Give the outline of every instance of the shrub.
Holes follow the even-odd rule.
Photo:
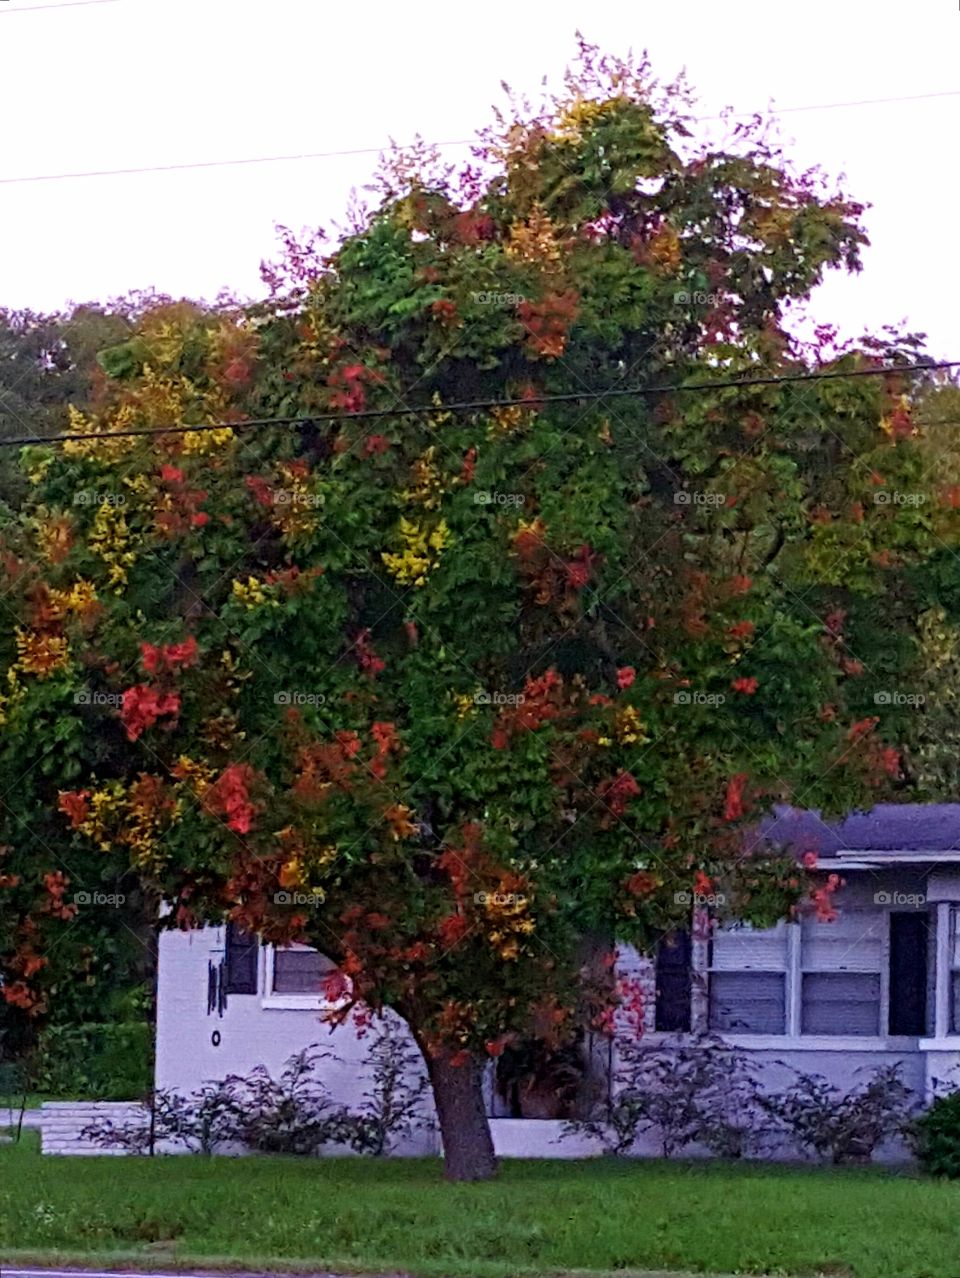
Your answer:
[[[935,1099],[925,1113],[914,1122],[910,1130],[911,1143],[922,1168],[928,1174],[953,1178],[960,1178],[960,1090],[955,1090]]]
[[[246,1077],[230,1076],[223,1085],[232,1097],[235,1116],[232,1137],[258,1153],[313,1154],[323,1145],[329,1143],[351,1143],[355,1136],[355,1123],[345,1109],[334,1106],[324,1085],[312,1075],[319,1061],[331,1058],[331,1053],[306,1048],[288,1060],[278,1078],[274,1080],[265,1066],[258,1066]]]
[[[150,1026],[141,1020],[106,1024],[50,1025],[44,1031],[29,1060],[30,1088],[51,1096],[115,1100],[127,1100],[142,1096],[149,1090],[151,1081],[152,1039]]]
[[[875,1068],[867,1082],[846,1094],[819,1075],[794,1071],[795,1080],[785,1093],[763,1097],[761,1103],[770,1116],[792,1137],[801,1150],[814,1152],[821,1157],[830,1155],[834,1164],[869,1161],[876,1147],[887,1137],[906,1131],[916,1105],[915,1093],[902,1082],[899,1065],[888,1065]]]
[[[148,1095],[145,1111],[139,1116],[121,1124],[108,1119],[99,1120],[83,1129],[80,1136],[102,1147],[121,1149],[130,1154],[145,1155],[154,1153],[157,1144],[173,1141],[190,1152],[211,1155],[224,1144],[235,1140],[237,1117],[235,1095],[226,1082],[208,1084],[186,1097],[164,1089]]]
[[[363,1094],[359,1111],[353,1115],[356,1127],[351,1143],[357,1150],[379,1156],[385,1154],[397,1139],[410,1134],[415,1130],[434,1125],[425,1106],[431,1090],[423,1059],[407,1035],[405,1028],[392,1021],[384,1021],[370,1053],[370,1087]]]
[[[766,1134],[754,1064],[714,1034],[695,1037],[681,1035],[665,1043],[647,1047],[642,1041],[627,1040],[618,1042],[619,1065],[615,1075],[615,1099],[604,1114],[568,1124],[566,1131],[586,1132],[600,1139],[609,1153],[618,1155],[628,1152],[642,1133],[656,1131],[663,1156],[668,1157],[695,1143],[704,1144],[720,1157],[738,1158],[759,1148]]]
[[[166,1089],[151,1094],[146,1111],[134,1119],[119,1123],[104,1118],[86,1126],[81,1135],[101,1146],[121,1149],[134,1154],[153,1154],[157,1145],[171,1141],[191,1152],[209,1155],[230,1145],[242,1145],[255,1152],[283,1154],[315,1154],[324,1144],[346,1144],[363,1149],[365,1138],[360,1119],[332,1102],[323,1084],[312,1076],[318,1063],[332,1054],[309,1048],[289,1058],[276,1080],[262,1065],[245,1076],[232,1075],[219,1082],[211,1082],[186,1096]]]

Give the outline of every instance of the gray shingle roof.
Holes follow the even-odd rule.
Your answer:
[[[869,811],[854,813],[839,821],[824,821],[816,811],[801,810],[785,806],[776,808],[747,839],[757,849],[760,843],[784,845],[798,855],[810,849],[828,857],[841,849],[869,851],[941,851],[960,850],[960,804],[880,804]]]

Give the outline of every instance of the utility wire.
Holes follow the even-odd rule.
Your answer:
[[[404,405],[390,409],[372,409],[351,413],[329,412],[199,424],[180,423],[162,427],[149,427],[0,439],[0,447],[19,447],[53,443],[190,433],[227,429],[246,430],[259,427],[301,425],[326,421],[369,420],[448,413],[459,413],[518,406],[532,408],[555,404],[595,401],[601,399],[706,392],[723,389],[770,386],[861,377],[911,375],[960,367],[960,360],[867,369],[746,378],[722,381],[589,390],[527,398],[493,399],[413,406]]]
[[[21,8],[12,8],[0,10],[0,16],[7,16],[17,13],[28,13],[41,10],[69,8],[100,4],[119,3],[121,0],[67,0],[62,3],[48,3],[25,6]]]
[[[285,163],[383,153],[388,145],[328,151],[280,154],[230,159],[220,159],[109,169],[16,176],[0,178],[0,185],[22,184],[219,168],[278,163]],[[778,116],[790,113],[863,107],[960,96],[960,89],[933,93],[820,104],[803,105],[770,110],[766,114]],[[732,113],[692,117],[693,123],[727,119],[748,119],[765,112],[734,112]],[[472,145],[477,139],[461,139],[438,142],[431,145],[441,148]],[[120,0],[74,0],[75,4],[114,3]],[[66,4],[37,6],[36,8],[74,7]]]

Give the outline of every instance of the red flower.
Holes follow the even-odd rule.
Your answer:
[[[751,577],[740,575],[735,575],[730,582],[730,590],[733,595],[738,595],[747,593],[751,588],[753,583]]]
[[[175,484],[182,483],[184,479],[184,472],[178,468],[168,464],[162,464],[160,471],[161,482]]]
[[[458,913],[454,913],[447,916],[439,922],[436,929],[441,941],[445,947],[449,948],[456,944],[464,936],[468,929],[468,921],[465,915]]]
[[[191,523],[193,526],[200,527],[205,526],[209,521],[209,515],[205,512],[197,512],[191,516]]]
[[[267,480],[260,476],[245,476],[244,483],[258,504],[265,507],[273,506],[273,490]]]
[[[159,693],[156,689],[143,685],[135,685],[124,692],[120,717],[130,741],[136,741],[143,732],[154,725],[160,717],[179,715],[180,705],[179,695],[175,693]]]
[[[626,666],[618,669],[617,674],[617,681],[618,687],[622,690],[629,688],[635,680],[636,674],[635,668],[631,666]]]
[[[599,788],[599,795],[605,802],[614,816],[619,817],[623,815],[630,799],[640,794],[640,787],[634,778],[627,771],[622,771],[616,777],[601,784]]]
[[[701,870],[696,870],[694,878],[694,894],[698,896],[707,896],[711,894],[714,886],[712,878]]]
[[[733,821],[740,819],[746,811],[746,804],[744,798],[744,791],[749,775],[745,773],[739,773],[730,779],[727,786],[724,811],[724,820]]]
[[[637,871],[627,880],[626,889],[632,895],[638,897],[646,897],[652,895],[658,886],[658,881],[655,875],[647,871]]]
[[[78,828],[87,818],[89,814],[89,805],[90,791],[85,790],[74,792],[59,792],[58,801],[59,810],[67,815],[74,829]]]
[[[851,743],[855,744],[871,733],[879,722],[879,718],[875,717],[869,717],[854,723],[847,732],[847,738]]]
[[[364,441],[363,454],[367,457],[374,455],[381,455],[388,451],[391,445],[389,439],[381,434],[373,434]]]
[[[174,672],[180,668],[195,664],[198,653],[196,638],[191,635],[181,643],[168,645],[158,647],[145,642],[141,644],[141,662],[146,671],[153,674],[163,671]]]
[[[753,677],[741,677],[734,680],[731,684],[732,690],[748,695],[753,695],[758,687],[758,680]]]
[[[245,834],[250,831],[256,809],[250,798],[249,789],[256,779],[256,773],[249,764],[233,764],[228,766],[206,793],[205,802],[214,810],[223,815],[229,828],[237,833]]]
[[[754,623],[748,620],[744,620],[736,623],[728,628],[727,632],[730,637],[737,640],[751,637],[754,633],[755,627]]]

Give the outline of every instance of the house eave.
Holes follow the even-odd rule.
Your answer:
[[[828,868],[832,863],[847,869],[875,869],[893,865],[913,865],[920,866],[953,864],[960,865],[960,849],[934,850],[880,849],[876,850],[858,849],[839,849],[830,857],[821,858],[818,864],[819,869]]]

